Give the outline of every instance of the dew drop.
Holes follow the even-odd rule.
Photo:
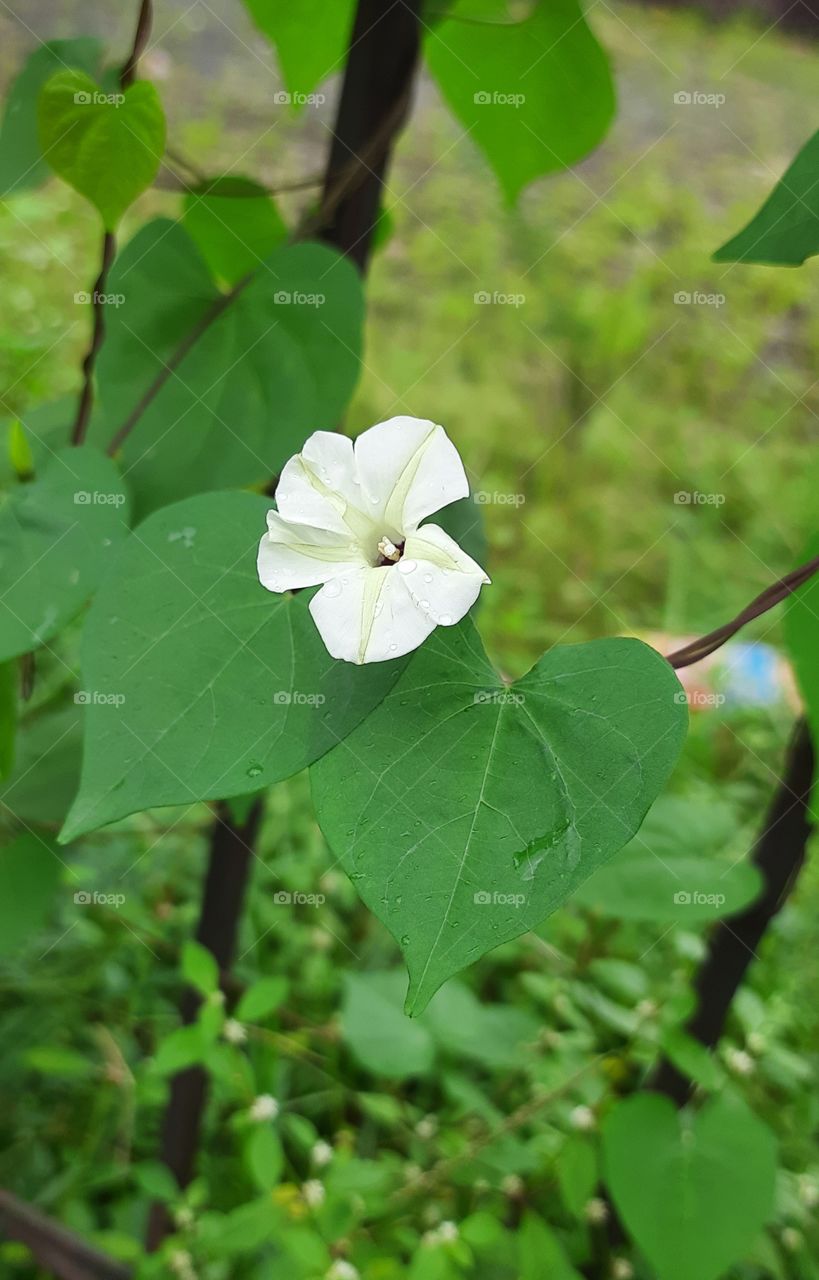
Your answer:
[[[428,600],[422,600],[419,602],[421,608],[425,610],[429,609],[430,605]]]
[[[252,763],[246,771],[248,777],[253,778],[258,777],[263,771],[262,766],[257,763]]]
[[[398,563],[398,569],[403,574],[409,574],[416,570],[417,566],[417,561],[410,559],[401,559]]]
[[[452,624],[452,617],[448,613],[440,614],[439,623],[446,626]]]
[[[325,584],[323,589],[324,593],[327,597],[335,598],[341,595],[342,589],[342,585],[340,581],[335,579],[329,581]]]
[[[425,573],[423,579],[426,584],[431,584],[433,581],[433,575],[429,573]]]
[[[394,643],[390,645],[390,649],[391,653],[396,651],[398,647],[396,643]]]

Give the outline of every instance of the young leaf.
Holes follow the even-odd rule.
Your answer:
[[[54,40],[41,45],[31,53],[9,91],[0,132],[0,198],[19,190],[36,186],[48,176],[49,168],[41,153],[37,127],[37,101],[41,87],[59,70],[78,69],[93,75],[97,70],[103,47],[100,41],[92,38],[79,38],[67,40]]]
[[[0,660],[30,651],[54,637],[92,595],[127,525],[127,501],[123,483],[113,463],[89,446],[63,449],[52,457],[36,481],[18,485],[0,497],[0,572],[8,584],[0,600]]]
[[[587,25],[577,0],[538,0],[530,15],[521,21],[508,21],[503,3],[493,3],[488,20],[470,21],[456,15],[429,28],[425,46],[427,60],[444,98],[491,165],[508,201],[513,204],[522,189],[533,179],[577,162],[602,141],[616,108],[608,59]]]
[[[607,1118],[603,1130],[605,1177],[619,1214],[653,1268],[666,1280],[714,1280],[742,1258],[773,1209],[776,1156],[775,1140],[769,1129],[737,1098],[726,1094],[707,1102],[699,1113],[678,1113],[669,1099],[645,1092],[620,1102]]]
[[[285,101],[296,107],[304,105],[304,98],[329,76],[341,70],[345,60],[353,24],[354,0],[303,0],[296,6],[283,4],[278,0],[244,0],[257,27],[275,45],[282,74],[286,87]]]
[[[159,219],[143,228],[120,255],[111,273],[109,291],[124,298],[122,306],[109,308],[108,330],[99,365],[100,396],[104,411],[92,428],[91,438],[107,443],[159,375],[167,378],[127,439],[122,451],[140,515],[187,495],[209,489],[265,483],[301,445],[311,430],[335,428],[358,377],[363,324],[363,290],[355,268],[331,249],[312,243],[277,248],[257,270],[252,281],[229,300],[219,293],[195,244],[183,227]],[[220,313],[196,338],[197,328],[215,308]],[[194,342],[175,366],[181,344]]]
[[[120,93],[105,93],[93,79],[82,71],[62,71],[54,75],[41,89],[38,104],[38,129],[42,152],[53,170],[98,209],[106,229],[114,232],[125,211],[154,180],[165,148],[165,118],[157,92],[148,81],[139,81]]]
[[[92,606],[83,633],[82,662],[84,686],[116,695],[115,702],[88,701],[81,786],[61,838],[65,840],[144,808],[250,793],[301,770],[345,736],[375,706],[398,679],[403,662],[357,667],[330,659],[308,612],[308,594],[271,596],[259,583],[254,560],[271,500],[246,492],[201,495],[156,512],[129,538]]]
[[[263,187],[249,179],[237,177],[223,177],[207,181],[185,196],[182,223],[196,243],[213,276],[232,286],[245,275],[261,266],[275,247],[287,238],[287,228],[275,204]]]
[[[241,1022],[254,1022],[262,1020],[279,1007],[286,998],[288,990],[287,980],[280,976],[258,979],[244,992],[239,1001],[234,1016]]]
[[[715,262],[739,262],[797,266],[819,252],[819,131],[806,143],[761,207],[748,224],[714,253],[713,258]]]
[[[196,941],[190,940],[183,946],[181,965],[182,974],[186,981],[204,996],[210,995],[219,988],[219,968],[211,951]]]
[[[409,968],[408,1012],[419,1013],[444,980],[494,947],[538,924],[633,836],[673,767],[685,732],[686,712],[672,668],[654,651],[636,640],[618,639],[553,649],[511,689],[503,684],[489,662],[469,619],[454,629],[439,628],[415,655],[400,680],[375,713],[311,771],[319,824],[368,905],[398,939]]]

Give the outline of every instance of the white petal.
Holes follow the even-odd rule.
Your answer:
[[[313,586],[326,582],[344,572],[359,569],[364,560],[348,533],[341,535],[305,525],[294,525],[287,522],[275,511],[271,510],[267,515],[268,533],[262,537],[259,547],[257,565],[260,581],[268,590],[281,592],[295,588]]]
[[[415,529],[422,519],[454,501],[468,495],[469,485],[460,456],[442,427],[430,421],[400,415],[377,425],[362,433],[354,442],[355,457],[364,496],[363,507],[384,525],[384,531],[405,534]]]
[[[346,437],[334,432],[318,431],[306,441],[301,453],[290,459],[283,469],[275,494],[278,511],[287,521],[347,535],[372,537],[372,521],[363,515],[361,509],[366,503],[361,494],[352,442]]]
[[[409,592],[420,608],[430,613],[436,625],[454,625],[465,615],[477,598],[482,585],[491,582],[484,570],[439,526],[428,523],[407,538],[402,558],[397,567]]]
[[[327,583],[312,599],[309,607],[326,647],[333,657],[360,664],[397,658],[418,647],[436,626],[434,619],[416,605],[410,592],[406,589],[404,576],[395,566],[364,568]]]

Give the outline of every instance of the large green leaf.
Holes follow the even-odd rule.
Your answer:
[[[248,273],[260,267],[275,247],[287,238],[287,228],[275,204],[263,187],[249,179],[231,176],[208,180],[187,195],[184,202],[183,223],[200,250],[213,276],[232,285]]]
[[[0,493],[0,574],[5,585],[0,597],[0,660],[32,650],[52,638],[79,610],[93,593],[127,525],[127,502],[123,482],[113,463],[91,447],[67,448],[54,455],[37,480]]]
[[[509,202],[514,202],[524,186],[537,177],[577,162],[602,140],[615,109],[614,89],[606,56],[587,25],[577,0],[538,0],[530,16],[516,23],[505,18],[505,5],[499,0],[490,4],[488,20],[455,15],[428,29],[425,51],[430,68],[448,104],[489,161]]]
[[[419,1012],[444,980],[492,948],[538,924],[633,836],[673,766],[685,732],[686,714],[674,672],[655,651],[635,640],[610,640],[550,650],[518,684],[507,688],[488,661],[472,623],[467,619],[455,629],[440,628],[418,652],[380,708],[311,771],[320,825],[365,901],[399,941],[410,971],[408,1011]]]
[[[355,7],[354,0],[301,0],[298,5],[283,4],[278,0],[245,0],[246,5],[259,30],[275,44],[284,82],[295,107],[303,104],[303,97],[309,94],[330,75],[341,70],[345,60],[351,32]]]
[[[797,266],[819,252],[819,131],[802,148],[788,169],[750,222],[736,235],[719,248],[713,256],[716,262],[739,262]]]
[[[62,834],[63,841],[139,810],[249,793],[300,770],[344,737],[381,699],[399,677],[402,662],[357,667],[330,659],[307,609],[309,594],[272,595],[259,584],[254,559],[270,500],[250,493],[228,492],[197,496],[154,513],[130,538],[92,605],[83,633],[82,682],[87,695],[81,787]]]
[[[790,596],[785,613],[785,639],[805,704],[806,711],[814,742],[819,741],[819,632],[819,575],[815,575]],[[819,555],[819,537],[813,539],[806,550],[802,563]],[[811,800],[811,808],[815,818],[819,821],[819,797],[815,780]],[[819,779],[819,762],[815,776]]]
[[[0,196],[6,196],[15,191],[36,186],[48,176],[50,170],[41,153],[37,125],[37,101],[41,87],[60,69],[80,69],[91,74],[96,72],[102,50],[102,43],[92,38],[78,38],[69,40],[54,40],[41,45],[31,53],[9,91],[0,132]]]
[[[42,710],[20,723],[17,736],[15,765],[9,776],[0,783],[0,813],[26,825],[42,825],[58,829],[62,823],[78,786],[81,748],[80,706],[74,703],[56,710]]]
[[[739,1099],[727,1094],[707,1102],[697,1114],[678,1113],[669,1099],[653,1094],[640,1094],[619,1103],[607,1119],[603,1131],[605,1177],[619,1214],[661,1280],[714,1280],[741,1259],[772,1211],[776,1168],[774,1136]]]
[[[97,208],[108,231],[115,230],[124,212],[154,180],[165,149],[165,118],[157,92],[148,81],[139,81],[120,93],[107,93],[83,71],[62,71],[54,75],[41,89],[38,102],[38,130],[42,152],[53,170]]]
[[[356,268],[328,247],[306,244],[278,248],[257,271],[252,282],[225,305],[194,242],[182,226],[160,219],[144,227],[122,252],[111,274],[110,292],[125,299],[121,306],[110,308],[108,331],[99,366],[100,394],[104,411],[93,429],[94,438],[107,441],[140,401],[148,387],[172,365],[181,343],[188,343],[214,307],[223,309],[179,360],[129,436],[123,450],[124,467],[140,514],[201,490],[265,482],[296,451],[313,429],[335,429],[359,373],[363,317],[363,292]]]
[[[55,897],[62,863],[50,844],[33,833],[24,833],[0,850],[0,953],[6,954],[26,946],[42,927]]]

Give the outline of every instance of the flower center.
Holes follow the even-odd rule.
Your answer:
[[[398,546],[395,545],[388,536],[384,535],[380,539],[377,545],[377,549],[379,557],[376,567],[381,567],[398,562],[403,554],[403,543]]]

